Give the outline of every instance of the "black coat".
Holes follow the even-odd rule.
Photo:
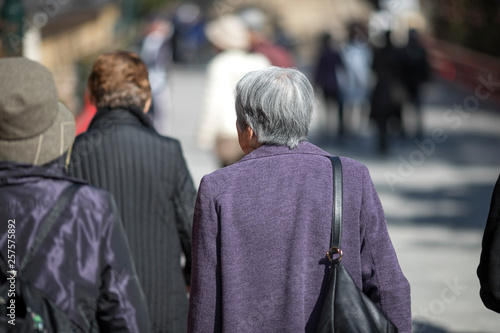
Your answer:
[[[191,230],[196,192],[178,141],[158,134],[151,125],[148,117],[138,110],[118,109],[99,109],[87,132],[77,137],[74,144],[69,169],[71,175],[88,180],[93,185],[101,187],[109,191],[114,195],[129,241],[139,278],[148,302],[153,332],[182,332],[186,330],[188,302],[185,283],[189,283],[191,261]],[[187,259],[186,281],[181,268],[181,250]]]
[[[338,78],[338,71],[345,69],[344,64],[340,55],[335,49],[325,44],[321,47],[314,74],[314,84],[321,89],[325,96],[336,98],[341,97],[341,90],[340,86],[342,82],[339,85]]]
[[[482,249],[479,266],[477,272],[481,286],[480,295],[483,302],[486,307],[496,312],[500,313],[500,177],[499,177],[494,188],[490,209],[482,241]]]
[[[404,87],[401,78],[401,71],[403,58],[401,51],[390,44],[374,50],[374,57],[372,66],[373,70],[377,76],[377,82],[373,91],[371,99],[371,109],[370,116],[372,119],[385,121],[392,116],[401,117],[402,107],[404,100]]]

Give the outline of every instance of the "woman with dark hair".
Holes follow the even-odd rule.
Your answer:
[[[318,324],[321,300],[325,291],[321,289],[326,272],[322,262],[330,241],[333,204],[333,176],[329,154],[307,141],[314,103],[313,89],[307,78],[297,70],[272,67],[247,73],[236,86],[236,127],[240,145],[246,156],[237,163],[204,176],[199,187],[193,223],[193,265],[188,326],[188,332],[313,332]],[[411,332],[410,287],[399,266],[396,254],[390,240],[382,207],[366,167],[357,161],[342,157],[344,190],[344,226],[342,236],[345,266],[359,288],[363,290],[398,328],[400,332]]]

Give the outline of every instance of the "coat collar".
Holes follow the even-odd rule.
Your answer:
[[[59,159],[50,163],[40,166],[4,161],[0,163],[0,186],[19,184],[31,181],[36,178],[46,178],[64,180],[70,181],[82,184],[87,184],[87,182],[82,180],[76,179],[67,175],[64,170],[64,162]]]
[[[306,141],[302,141],[298,146],[291,150],[289,147],[281,145],[263,145],[241,159],[243,161],[254,159],[267,157],[279,155],[300,154],[318,155],[325,156],[330,156],[332,155],[316,146]]]
[[[98,126],[101,122],[110,121],[121,123],[134,124],[145,126],[153,129],[153,125],[151,119],[145,114],[136,108],[124,108],[126,107],[109,108],[105,108],[99,108],[89,126],[89,129]]]

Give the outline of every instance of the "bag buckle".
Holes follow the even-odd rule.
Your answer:
[[[333,247],[325,253],[331,263],[334,261],[339,262],[341,261],[343,254],[343,253],[341,249],[337,247]]]

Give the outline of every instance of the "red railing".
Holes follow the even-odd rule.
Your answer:
[[[493,98],[500,101],[500,58],[498,58],[484,54],[437,39],[428,36],[425,41],[431,66],[438,75],[445,79],[459,84],[465,86],[470,89],[474,89],[482,83],[480,77],[492,83],[489,87],[492,94]]]

